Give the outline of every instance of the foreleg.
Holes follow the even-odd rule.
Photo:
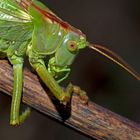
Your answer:
[[[63,90],[62,89],[58,84],[57,82],[53,77],[48,71],[43,60],[41,59],[37,60],[33,62],[34,61],[31,61],[36,59],[31,59],[30,62],[32,66],[36,71],[41,79],[46,85],[54,95],[60,102],[65,103],[69,102],[71,98],[72,91],[69,87],[69,91],[68,89],[66,92]]]
[[[50,74],[54,77],[57,82],[58,83],[59,83],[66,79],[68,76],[70,72],[70,68],[69,67],[65,67],[63,68],[55,65],[55,59],[53,58],[49,61],[48,66],[48,70]],[[72,92],[70,93],[75,93],[80,97],[80,101],[84,104],[87,104],[88,102],[88,96],[87,96],[85,91],[81,90],[81,88],[70,83],[67,87],[66,90],[66,91],[69,90]]]

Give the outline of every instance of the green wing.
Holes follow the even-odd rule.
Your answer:
[[[11,21],[0,20],[0,38],[11,41],[25,41],[31,39],[32,33],[32,27],[31,23],[26,23]]]
[[[3,40],[1,41],[0,42],[0,46],[4,46],[2,47],[6,46],[4,45],[10,42],[21,42],[21,43],[25,41],[31,40],[32,36],[33,26],[33,24],[30,17],[16,2],[16,0],[0,0],[0,40]]]
[[[16,1],[17,0],[0,0],[0,19],[3,20],[11,21],[20,22],[30,22],[31,20],[30,16],[24,11],[25,10],[21,8]]]

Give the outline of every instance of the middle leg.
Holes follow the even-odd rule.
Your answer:
[[[23,67],[23,58],[18,57],[14,56],[10,58],[10,62],[13,64],[14,78],[14,85],[12,99],[11,107],[10,122],[11,125],[18,125],[22,123],[30,114],[31,110],[30,112],[30,108],[27,108],[20,116],[20,108],[22,93],[22,89],[23,75],[23,71],[22,73]]]

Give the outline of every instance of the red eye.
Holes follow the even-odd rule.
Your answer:
[[[71,52],[76,52],[78,48],[77,47],[77,43],[74,41],[68,41],[68,50]]]

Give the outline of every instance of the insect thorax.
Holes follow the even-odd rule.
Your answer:
[[[66,33],[62,27],[58,24],[56,23],[53,24],[51,23],[46,22],[40,25],[41,26],[37,25],[34,29],[33,36],[32,44],[33,42],[33,47],[34,51],[38,52],[37,53],[46,55],[53,54],[60,45],[61,44],[64,37]]]

